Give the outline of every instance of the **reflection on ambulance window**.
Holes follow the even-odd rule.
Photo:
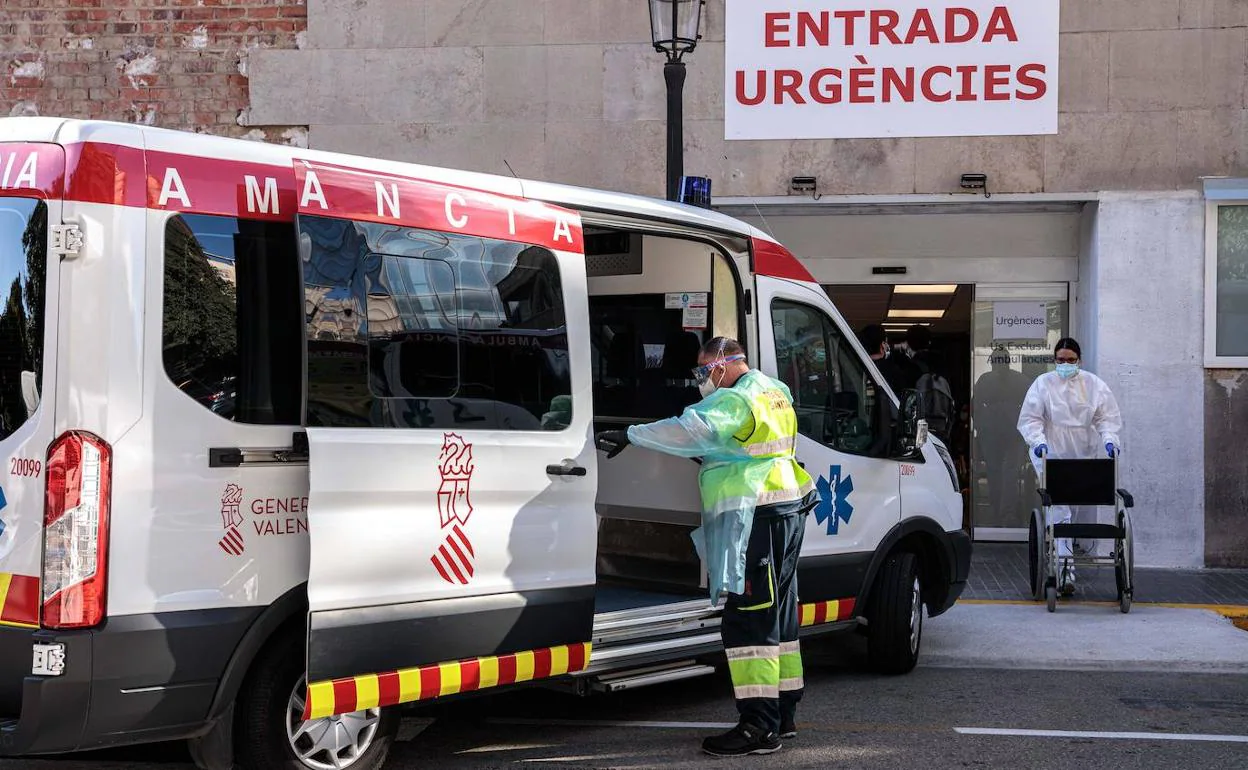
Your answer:
[[[172,216],[165,229],[162,352],[166,374],[179,389],[210,411],[227,419],[243,423],[297,425],[301,424],[302,337],[298,263],[294,228],[287,224],[239,219],[230,216],[185,215]]]
[[[779,378],[792,390],[800,433],[830,447],[847,453],[877,455],[884,450],[876,434],[876,411],[881,403],[873,379],[834,323],[822,312],[812,307],[783,300],[775,300],[771,308]]]
[[[571,378],[562,289],[557,263],[551,251],[529,245],[394,226],[301,216],[308,332],[308,425],[523,430],[562,430],[571,422]]]
[[[45,321],[47,207],[41,200],[5,197],[0,199],[0,288],[4,293],[0,316],[0,439],[7,438],[33,415],[40,402]]]

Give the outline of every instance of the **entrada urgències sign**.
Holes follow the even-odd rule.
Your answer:
[[[726,0],[725,134],[727,139],[793,139],[1056,134],[1057,128],[1059,0]]]

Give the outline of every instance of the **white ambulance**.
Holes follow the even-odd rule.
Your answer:
[[[691,372],[699,345],[713,334],[741,339],[754,366],[790,385],[801,425],[798,458],[817,480],[822,502],[809,518],[799,575],[802,626],[809,632],[857,629],[866,634],[871,667],[890,674],[910,671],[919,653],[923,617],[948,610],[966,583],[971,549],[950,454],[923,433],[911,396],[901,408],[821,288],[789,252],[760,231],[706,210],[615,193],[120,124],[47,118],[3,118],[0,130],[0,460],[0,755],[30,755],[186,737],[201,767],[379,768],[397,730],[397,705],[534,682],[573,684],[581,692],[622,689],[709,673],[719,648],[718,619],[688,533],[699,524],[696,465],[635,448],[608,462],[594,449],[594,431],[670,417],[698,398]]]

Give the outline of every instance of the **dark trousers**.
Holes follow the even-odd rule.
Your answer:
[[[768,507],[759,507],[755,516],[746,555],[746,581],[743,594],[729,594],[721,621],[722,640],[727,654],[737,707],[742,721],[776,733],[783,717],[792,720],[803,692],[802,664],[798,639],[799,611],[796,569],[803,538],[807,513],[769,515]]]

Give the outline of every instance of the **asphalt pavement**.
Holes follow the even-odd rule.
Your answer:
[[[1120,670],[1131,656],[1123,653],[1097,670],[1048,670],[1045,660],[1021,667],[1019,659],[1001,655],[982,666],[965,666],[941,657],[942,638],[982,632],[984,622],[1008,636],[997,643],[1005,646],[1036,635],[1036,625],[1076,619],[1085,609],[1121,621],[1131,618],[1096,604],[1049,615],[1041,606],[961,605],[948,615],[927,621],[933,660],[906,676],[889,678],[862,673],[863,651],[859,638],[842,637],[806,644],[808,690],[798,718],[800,735],[775,756],[717,761],[698,752],[700,737],[726,728],[734,719],[726,673],[634,691],[584,698],[537,689],[449,704],[407,720],[386,769],[559,767],[564,768],[792,768],[853,767],[1164,768],[1178,770],[1244,766],[1248,751],[1248,669],[1205,673],[1158,663],[1153,670]],[[0,770],[84,770],[91,768],[138,770],[190,770],[183,748],[175,745],[136,748],[47,760],[0,761]],[[1207,624],[1218,644],[1248,636],[1222,619],[1182,614],[1199,611],[1160,609],[1140,615],[1177,650],[1193,640],[1177,631],[1194,621]],[[1068,623],[1066,645],[1094,660],[1101,647],[1088,646],[1095,623]],[[1119,638],[1120,645],[1152,656],[1158,645],[1139,646],[1139,627]],[[1036,643],[1054,645],[1051,635]]]

